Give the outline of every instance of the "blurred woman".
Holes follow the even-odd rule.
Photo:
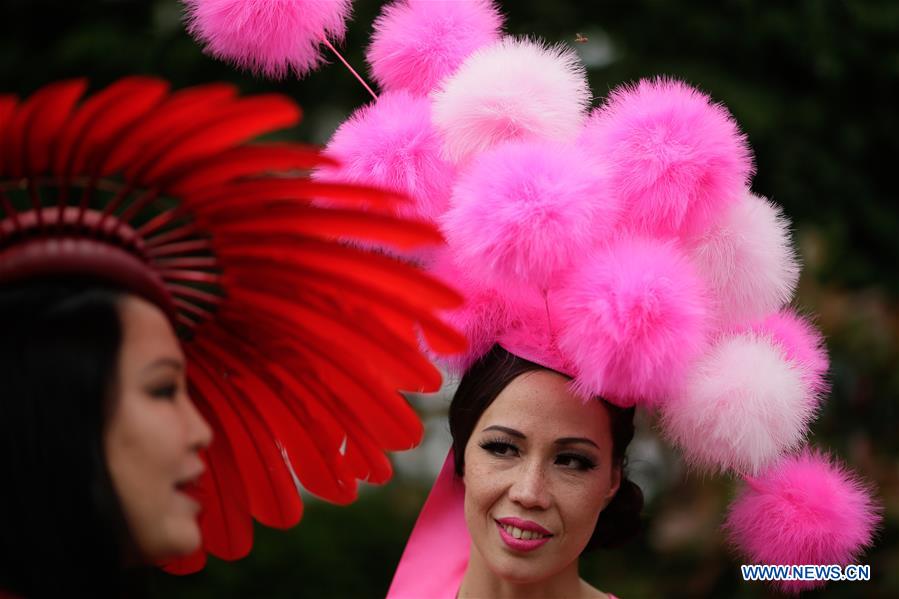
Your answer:
[[[184,354],[164,311],[147,300],[115,288],[89,283],[35,282],[0,291],[0,311],[6,322],[0,342],[0,442],[3,446],[0,473],[5,488],[0,497],[0,587],[27,598],[82,593],[96,597],[132,595],[140,591],[140,567],[193,553],[202,542],[197,517],[200,505],[190,494],[206,467],[198,454],[211,442],[211,429],[188,397]]]
[[[324,500],[346,505],[356,498],[358,479],[384,483],[392,473],[384,451],[412,447],[421,437],[421,423],[397,389],[438,389],[442,377],[418,347],[423,332],[449,350],[465,348],[465,338],[435,317],[438,310],[459,305],[459,295],[407,263],[337,241],[346,237],[406,250],[440,241],[435,227],[362,211],[359,205],[400,201],[396,195],[375,188],[311,182],[307,170],[327,160],[316,149],[293,143],[246,143],[299,121],[300,107],[282,95],[240,97],[233,85],[210,84],[172,92],[165,80],[130,76],[82,99],[88,84],[82,78],[51,83],[24,99],[0,95],[0,363],[0,590],[26,597],[139,595],[141,571],[158,563],[174,574],[200,570],[208,553],[229,561],[246,556],[252,545],[254,521],[283,529],[296,525],[304,511],[297,483]],[[329,199],[334,207],[313,206],[318,198]]]

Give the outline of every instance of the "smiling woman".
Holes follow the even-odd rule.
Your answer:
[[[578,576],[578,557],[590,547],[619,545],[638,532],[642,493],[624,474],[624,453],[634,433],[632,409],[620,408],[597,398],[585,402],[573,395],[566,376],[516,356],[497,346],[465,373],[451,405],[450,414],[455,473],[464,480],[464,514],[472,542],[468,564],[457,597],[509,597],[520,596],[557,597],[601,597],[606,596]]]

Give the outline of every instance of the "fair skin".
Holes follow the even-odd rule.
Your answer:
[[[580,578],[577,559],[591,537],[600,513],[615,494],[620,483],[620,468],[612,463],[612,439],[608,412],[600,401],[583,402],[570,392],[567,378],[553,372],[543,370],[524,373],[512,381],[482,414],[465,448],[465,517],[472,540],[470,560],[458,594],[459,599],[486,597],[501,599],[607,597]]]
[[[114,401],[104,432],[104,447],[108,469],[136,547],[143,559],[153,562],[186,555],[200,547],[201,539],[197,518],[201,506],[190,495],[205,468],[198,452],[211,443],[212,431],[188,397],[185,376],[185,360],[172,326],[162,311],[152,304],[133,296],[126,296],[119,305],[123,339],[120,351]]]

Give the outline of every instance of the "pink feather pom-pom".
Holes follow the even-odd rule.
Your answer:
[[[724,527],[731,540],[748,563],[774,565],[846,565],[857,561],[865,547],[870,545],[880,519],[880,510],[866,485],[843,466],[835,463],[826,455],[806,450],[799,455],[787,457],[756,478],[747,478],[747,486],[731,505]],[[824,586],[825,581],[782,581],[775,584],[783,591],[793,593]]]
[[[754,474],[803,442],[816,406],[807,400],[807,391],[800,372],[786,357],[780,347],[769,337],[749,332],[737,335],[722,336],[694,366],[683,389],[661,406],[663,431],[683,452],[688,462],[704,470]]]
[[[467,353],[448,356],[434,354],[435,360],[444,365],[450,372],[461,375],[478,359],[489,351],[497,341],[502,332],[510,326],[513,316],[504,295],[469,276],[455,265],[449,252],[444,248],[436,253],[429,271],[434,276],[450,285],[463,295],[465,302],[460,308],[443,311],[441,315],[442,320],[465,335],[469,341],[469,347]]]
[[[383,93],[378,100],[357,110],[336,130],[323,153],[336,160],[340,166],[319,168],[313,176],[320,181],[363,184],[386,188],[410,196],[414,202],[395,205],[398,216],[419,218],[433,221],[447,209],[455,173],[455,167],[441,158],[441,140],[431,122],[431,108],[427,99],[413,96],[404,91]]]
[[[620,87],[612,92],[607,102],[592,113],[580,138],[583,145],[600,160],[610,164],[610,183],[614,192],[621,196],[628,207],[628,218],[636,230],[652,234],[701,230],[716,219],[723,209],[738,198],[753,170],[751,154],[745,139],[728,111],[697,90],[681,82],[667,79],[640,80],[636,85]]]
[[[809,392],[808,400],[816,408],[822,394],[827,392],[829,386],[826,377],[829,367],[829,360],[822,334],[813,324],[788,307],[778,312],[772,314],[763,320],[751,324],[748,329],[760,335],[770,335],[784,352],[786,357],[798,367]]]
[[[338,41],[344,37],[352,0],[184,0],[187,10],[188,32],[204,45],[206,51],[217,58],[271,78],[282,78],[291,70],[299,77],[319,66],[322,59],[319,45],[326,39]]]
[[[460,177],[453,191],[450,209],[442,219],[442,228],[448,243],[456,255],[457,264],[473,276],[495,285],[531,284],[540,289],[547,288],[559,272],[568,267],[577,258],[610,235],[618,219],[618,204],[605,193],[601,169],[575,146],[542,142],[507,142],[477,157]]]
[[[381,14],[374,22],[374,31],[367,55],[373,77],[384,90],[404,89],[416,94],[427,95],[444,78],[454,72],[468,56],[478,49],[500,39],[503,19],[492,0],[400,0],[384,7]]]
[[[499,42],[478,50],[465,61],[456,73],[444,80],[440,88],[434,92],[434,121],[444,137],[444,150],[451,161],[460,162],[503,141],[540,139],[567,142],[575,139],[582,125],[590,94],[585,69],[574,51],[563,46],[548,47],[544,44],[527,39],[505,38]]]
[[[706,299],[704,286],[689,262],[673,243],[649,239],[623,238],[589,257],[570,273],[569,282],[550,301],[559,301],[560,315],[558,324],[560,348],[570,357],[577,370],[574,388],[584,396],[600,395],[621,406],[631,406],[639,402],[648,405],[662,400],[676,389],[691,362],[702,350],[706,337]]]
[[[741,198],[730,206],[719,223],[691,241],[693,258],[700,271],[709,283],[716,298],[718,324],[724,328],[733,324],[761,318],[781,308],[792,298],[799,277],[800,267],[791,239],[789,222],[776,205],[746,190]]]

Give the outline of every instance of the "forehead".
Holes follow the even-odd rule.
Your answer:
[[[477,426],[479,430],[494,424],[511,427],[527,435],[545,434],[554,438],[563,437],[586,437],[598,442],[611,436],[608,413],[602,403],[596,400],[583,401],[570,391],[568,379],[557,373],[544,370],[523,373],[508,384],[482,415]]]
[[[181,357],[181,351],[179,343],[170,323],[163,312],[159,308],[143,299],[133,296],[126,296],[120,304],[120,314],[123,332],[123,342],[122,353],[127,356],[138,358],[155,359],[161,357]]]

